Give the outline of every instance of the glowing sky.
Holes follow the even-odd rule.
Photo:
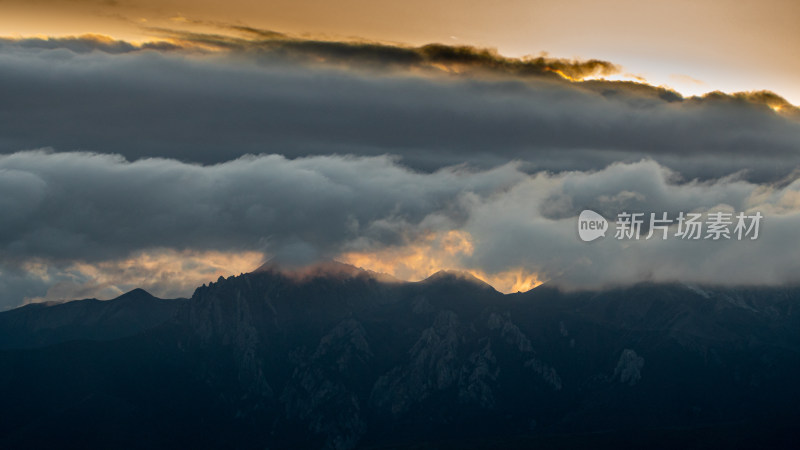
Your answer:
[[[642,1],[634,0],[594,1],[590,0],[558,1],[505,0],[486,2],[447,0],[414,0],[383,2],[366,0],[346,0],[334,2],[318,0],[287,0],[260,2],[237,0],[223,2],[204,0],[129,1],[123,0],[0,0],[0,35],[75,35],[92,32],[130,40],[146,39],[153,34],[143,27],[179,27],[189,21],[236,23],[284,32],[333,37],[354,37],[419,45],[435,42],[493,47],[509,57],[546,52],[554,56],[604,59],[622,65],[629,74],[642,76],[655,85],[668,85],[685,94],[695,95],[713,90],[733,91],[772,90],[800,105],[800,86],[795,80],[800,68],[800,59],[796,58],[800,35],[796,22],[800,14],[800,3],[789,0],[737,1],[703,0]]]

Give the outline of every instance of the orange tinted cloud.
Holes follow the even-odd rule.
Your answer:
[[[431,232],[418,241],[408,245],[388,248],[370,252],[347,252],[336,258],[342,262],[377,272],[385,273],[402,280],[415,281],[422,280],[441,270],[458,270],[466,272],[486,282],[499,291],[507,293],[529,290],[543,283],[536,273],[522,268],[518,268],[496,273],[490,273],[464,265],[462,260],[474,252],[474,239],[469,233],[459,230],[452,230],[444,232]]]
[[[56,268],[44,261],[38,260],[25,262],[23,269],[31,275],[52,284],[45,296],[26,299],[26,303],[86,298],[111,299],[138,286],[161,298],[190,296],[195,288],[218,278],[254,271],[264,260],[261,252],[234,252],[158,249],[138,252],[128,258],[95,263],[75,262],[63,268]],[[488,283],[501,292],[527,291],[541,284],[538,274],[518,268],[498,273],[490,273],[465,266],[459,262],[459,258],[473,254],[473,237],[465,231],[452,230],[440,233],[430,233],[417,243],[402,247],[389,248],[372,252],[351,252],[341,255],[338,260],[361,268],[387,274],[401,280],[419,281],[441,270],[458,270],[466,272]]]
[[[159,297],[175,297],[191,295],[194,289],[202,284],[214,281],[221,276],[225,277],[252,271],[263,261],[263,254],[259,252],[232,252],[159,249],[138,252],[128,258],[95,263],[75,262],[64,268],[55,268],[42,261],[27,262],[24,268],[28,273],[45,281],[59,280],[52,285],[44,297],[25,300],[26,302],[91,298],[109,299],[135,288],[140,287]]]

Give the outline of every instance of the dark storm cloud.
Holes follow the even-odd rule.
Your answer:
[[[599,169],[615,161],[635,161],[649,156],[689,177],[714,178],[747,169],[752,180],[775,180],[791,172],[799,164],[800,121],[769,109],[782,106],[780,97],[768,93],[684,99],[672,91],[634,83],[592,81],[574,84],[554,74],[553,70],[585,72],[609,69],[603,62],[580,63],[547,59],[517,60],[501,57],[490,51],[439,45],[411,48],[379,44],[306,41],[252,29],[243,37],[181,33],[171,45],[186,50],[165,52],[139,47],[125,53],[125,43],[113,42],[44,40],[6,46],[0,53],[0,152],[47,147],[62,151],[118,152],[128,158],[165,157],[204,163],[224,162],[249,153],[279,153],[291,157],[319,154],[398,155],[406,165],[426,171],[461,163],[487,168],[513,160],[524,161],[528,170]],[[216,48],[228,46],[224,52],[197,51],[198,44]],[[785,103],[783,112],[791,113],[793,107]]]
[[[523,176],[509,166],[463,177],[458,169],[441,170],[432,176],[406,171],[389,158],[357,159],[346,157],[323,157],[289,160],[277,155],[247,157],[214,166],[197,166],[170,160],[150,159],[129,163],[118,156],[81,153],[24,152],[0,157],[0,204],[5,212],[0,221],[0,245],[4,259],[46,258],[70,260],[77,255],[89,262],[121,257],[141,248],[166,247],[179,249],[280,251],[283,246],[302,241],[323,256],[333,256],[345,242],[368,238],[384,244],[402,244],[424,220],[436,213],[451,227],[466,220],[467,213],[458,201],[463,191],[482,197],[507,188]]]

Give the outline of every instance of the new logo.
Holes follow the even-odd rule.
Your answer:
[[[608,228],[608,223],[606,219],[599,214],[591,210],[584,210],[579,214],[578,225],[578,231],[580,239],[586,242],[589,242],[604,236]]]

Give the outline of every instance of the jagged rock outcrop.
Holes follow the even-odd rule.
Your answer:
[[[644,366],[644,358],[638,356],[634,350],[630,349],[624,349],[621,354],[618,362],[614,370],[614,378],[620,382],[632,386],[636,385],[641,379],[641,371]]]
[[[503,295],[473,277],[443,271],[419,283],[403,283],[335,262],[305,269],[267,266],[256,272],[220,280],[197,289],[191,299],[169,303],[169,315],[148,314],[148,307],[162,308],[164,302],[136,292],[122,302],[79,301],[58,306],[38,305],[0,314],[0,336],[18,333],[0,354],[0,396],[5,402],[0,424],[0,447],[19,448],[23,442],[42,449],[55,442],[87,442],[106,447],[125,448],[118,436],[146,436],[151,447],[318,448],[341,449],[403,445],[410,442],[445,442],[458,448],[471,445],[532,447],[547,444],[550,435],[571,445],[570,436],[623,433],[626,439],[657,431],[724,429],[728,432],[773,436],[784,421],[791,430],[800,413],[790,399],[800,396],[795,380],[800,374],[800,315],[793,313],[800,302],[800,291],[787,289],[723,290],[675,285],[643,285],[599,292],[564,292],[544,286],[523,294]],[[84,335],[60,334],[58,340],[39,340],[40,324],[79,323]],[[94,333],[121,317],[147,318],[130,334]],[[83,432],[86,422],[112,431],[88,436]],[[756,422],[752,411],[759,411],[765,422]]]

